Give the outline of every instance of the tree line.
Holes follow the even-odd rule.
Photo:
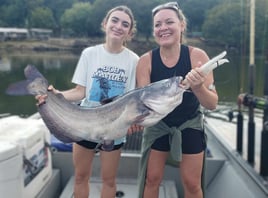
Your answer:
[[[137,36],[149,39],[152,35],[152,20],[151,11],[156,5],[169,2],[165,0],[141,0],[137,1],[131,0],[0,0],[0,27],[44,28],[52,29],[55,36],[86,37],[97,37],[103,34],[100,26],[101,22],[107,11],[111,8],[117,5],[126,5],[131,8],[137,22]],[[187,31],[190,36],[199,36],[210,42],[240,49],[247,48],[249,37],[249,21],[250,0],[182,0],[177,1],[187,17],[188,23]],[[267,50],[268,40],[268,0],[258,0],[256,3],[256,49],[261,50]]]

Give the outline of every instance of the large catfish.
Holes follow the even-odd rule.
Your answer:
[[[136,124],[147,127],[156,124],[182,102],[183,94],[186,89],[180,86],[182,77],[176,76],[156,82],[150,84],[142,88],[135,89],[113,99],[113,101],[107,104],[89,108],[81,107],[66,100],[62,94],[55,94],[47,89],[49,84],[43,75],[33,66],[28,65],[24,71],[25,76],[27,80],[11,84],[5,92],[10,95],[24,95],[29,94],[34,95],[47,94],[46,102],[38,106],[38,111],[51,133],[55,135],[60,140],[65,143],[83,140],[100,141],[103,145],[103,149],[108,150],[112,149],[114,140],[122,137],[126,135],[128,129],[132,124]],[[216,61],[222,61],[220,64],[224,63],[221,57],[207,65],[211,67],[214,69]]]

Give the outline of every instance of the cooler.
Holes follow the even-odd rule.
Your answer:
[[[70,143],[65,143],[59,140],[53,135],[51,135],[51,148],[53,152],[72,152],[72,145],[74,144]]]
[[[21,196],[14,196],[20,198],[31,198],[36,197],[51,177],[52,173],[52,167],[51,154],[49,150],[45,145],[46,134],[47,132],[44,127],[41,127],[39,120],[31,119],[26,119],[15,116],[5,118],[0,120],[0,141],[4,141],[8,143],[12,143],[17,145],[21,149],[22,153],[21,162],[19,163],[21,166],[20,173],[17,172],[17,177],[20,178],[22,177],[21,185],[23,186]],[[3,170],[9,170],[8,168],[0,169],[0,173]],[[11,169],[10,172],[14,172]],[[10,186],[13,188],[15,186]]]
[[[23,164],[23,159],[22,150],[15,144],[5,141],[0,141],[0,195],[3,196],[12,198],[12,197],[16,198],[21,196],[23,192],[24,185],[23,184],[23,176],[21,173],[24,171],[22,170]]]

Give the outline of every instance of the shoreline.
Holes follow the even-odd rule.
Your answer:
[[[46,40],[32,40],[10,41],[0,41],[0,50],[9,51],[13,51],[11,52],[17,51],[21,52],[21,51],[25,52],[29,51],[30,52],[45,52],[64,51],[68,51],[81,52],[84,48],[98,44],[103,42],[103,38],[50,38]],[[135,38],[127,43],[127,47],[141,55],[146,52],[158,46],[152,39],[147,40],[143,38]],[[197,38],[186,38],[186,42],[188,45],[192,45],[201,48],[208,47],[201,39]]]
[[[11,51],[34,51],[38,52],[55,51],[80,51],[85,48],[89,46],[92,46],[101,43],[103,43],[103,38],[50,38],[46,40],[32,40],[10,41],[1,41],[0,44],[0,50]],[[127,47],[135,51],[144,52],[155,47],[157,45],[153,42],[140,39],[133,39],[133,40],[127,43]]]

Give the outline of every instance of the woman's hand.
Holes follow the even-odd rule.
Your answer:
[[[206,78],[202,73],[201,69],[198,67],[193,69],[186,75],[185,80],[189,85],[191,88],[192,89],[199,89],[204,83]]]
[[[135,132],[139,132],[143,131],[144,127],[139,125],[133,124],[133,126],[132,124],[128,130],[128,134],[131,134]]]
[[[44,95],[37,95],[36,94],[35,99],[38,101],[36,105],[40,106],[41,105],[45,103],[46,101],[47,95],[46,94]],[[53,85],[50,85],[47,90],[50,91],[51,91],[55,94],[60,93],[60,91],[54,88]]]

